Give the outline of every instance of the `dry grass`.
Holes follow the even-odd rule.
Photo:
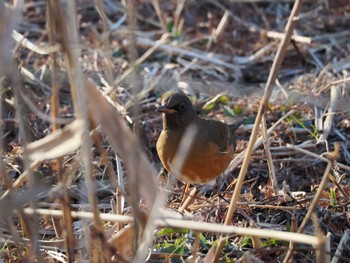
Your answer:
[[[126,5],[116,1],[31,1],[0,1],[0,33],[1,127],[1,161],[0,224],[1,260],[7,262],[41,261],[60,262],[215,262],[349,262],[350,194],[350,176],[349,29],[350,4],[346,1],[282,1],[278,3],[271,1],[125,1]],[[214,187],[200,186],[200,193],[184,213],[177,213],[184,184],[160,172],[161,166],[155,150],[155,144],[161,128],[161,117],[154,111],[163,93],[180,89],[188,94],[201,114],[230,122],[231,118],[246,117],[245,123],[237,132],[237,154],[223,177],[219,177]]]

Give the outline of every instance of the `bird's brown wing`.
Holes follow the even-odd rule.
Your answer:
[[[230,145],[230,134],[229,127],[224,123],[219,122],[219,121],[204,119],[200,119],[199,127],[198,136],[203,145],[211,143],[217,144],[219,151],[225,152],[226,148],[231,146]]]

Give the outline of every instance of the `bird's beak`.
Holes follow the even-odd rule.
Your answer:
[[[172,113],[177,112],[173,109],[171,109],[166,106],[168,105],[163,105],[157,108],[156,109],[157,112],[166,113]]]

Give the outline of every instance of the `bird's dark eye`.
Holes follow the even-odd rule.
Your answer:
[[[182,104],[179,104],[178,108],[180,111],[185,109],[185,103],[180,103]]]

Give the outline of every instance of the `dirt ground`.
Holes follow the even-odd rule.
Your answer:
[[[78,0],[74,1],[26,1],[0,1],[0,25],[1,140],[0,243],[2,247],[0,255],[3,262],[205,262],[344,262],[350,262],[350,38],[350,1],[303,1],[298,10],[298,1],[220,0],[196,1],[145,1]],[[163,170],[155,146],[162,127],[162,116],[155,110],[168,92],[182,92],[189,96],[198,115],[231,123],[244,118],[244,122],[236,132],[236,154],[229,168],[210,185],[197,185],[199,192],[187,208],[179,213],[185,184]]]

